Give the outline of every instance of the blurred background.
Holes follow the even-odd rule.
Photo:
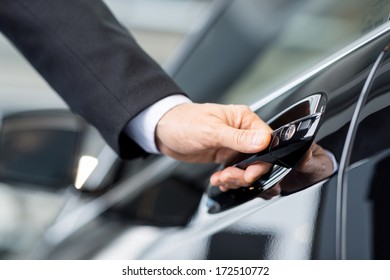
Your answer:
[[[157,61],[163,65],[173,55],[174,51],[178,48],[184,37],[190,33],[195,31],[202,23],[202,18],[205,18],[207,14],[207,8],[212,0],[104,0],[122,24],[130,30],[140,45]],[[54,104],[60,107],[64,106],[60,99],[51,90],[46,83],[28,63],[8,41],[0,32],[0,103],[1,108],[12,106],[44,107],[49,104],[50,108]]]

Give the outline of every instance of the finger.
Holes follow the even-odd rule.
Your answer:
[[[232,188],[234,188],[242,186],[246,186],[248,185],[245,180],[244,176],[245,172],[245,170],[239,169],[240,168],[230,166],[222,170],[220,174],[219,179],[220,183],[228,186]]]
[[[220,178],[220,173],[221,175],[222,170],[220,170],[216,172],[211,175],[210,180],[210,184],[213,186],[218,186],[222,183],[219,178]]]
[[[263,130],[249,130],[233,128],[226,125],[221,128],[217,138],[216,146],[225,147],[239,152],[246,153],[253,153],[258,152],[266,148],[269,144],[271,138],[271,134],[266,128]]]
[[[272,164],[266,163],[258,163],[248,166],[244,173],[244,179],[247,185],[254,183],[257,180],[262,176],[268,172],[272,166]]]
[[[229,188],[235,189],[239,187],[243,187],[248,186],[254,183],[258,179],[269,171],[272,165],[268,163],[258,163],[248,167],[246,170],[244,170],[234,167],[228,167],[222,170],[215,172],[210,178],[210,183],[214,186],[221,186],[225,189]]]
[[[234,125],[232,125],[232,127],[243,129],[256,130],[263,130],[267,131],[272,132],[272,129],[255,113],[247,106],[243,105],[233,105],[234,109],[232,110],[233,114],[230,114],[230,121],[234,120],[232,121],[234,122],[228,122]]]
[[[245,170],[240,169],[235,167],[227,167],[226,169],[220,170],[216,172],[210,177],[210,181],[211,185],[215,186],[219,186],[222,191],[225,191],[231,189],[236,189],[242,187],[248,186],[248,182],[247,184],[244,178],[244,176]]]

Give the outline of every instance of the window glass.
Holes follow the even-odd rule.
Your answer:
[[[319,0],[311,1],[293,1],[288,10],[290,14],[282,15],[285,21],[279,31],[253,60],[253,62],[246,70],[237,82],[231,87],[225,96],[225,103],[245,103],[250,104],[258,100],[269,92],[292,79],[334,53],[387,21],[390,10],[390,1],[384,0],[367,1],[363,0],[346,0],[342,1],[334,0],[325,1]],[[268,18],[267,26],[277,25],[281,19],[271,14]],[[256,29],[258,26],[251,25],[246,28]],[[255,30],[250,30],[252,34],[256,34]]]

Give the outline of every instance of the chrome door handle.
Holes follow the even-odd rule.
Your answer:
[[[225,166],[233,166],[244,169],[253,164],[260,162],[266,162],[274,165],[272,169],[249,187],[243,187],[222,192],[217,187],[210,187],[208,191],[208,205],[209,213],[217,213],[243,203],[256,197],[279,182],[290,172],[293,167],[299,163],[311,146],[319,129],[325,109],[326,97],[324,93],[316,93],[304,99],[283,111],[274,118],[275,123],[284,123],[279,119],[285,119],[285,115],[297,115],[295,114],[285,114],[290,113],[294,110],[298,112],[298,118],[283,124],[272,132],[270,144],[267,148],[260,152],[255,154],[246,154],[238,153],[228,160]],[[305,110],[306,114],[299,113],[298,111],[302,109],[302,104],[305,104]]]

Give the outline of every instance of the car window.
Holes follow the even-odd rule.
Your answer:
[[[245,70],[240,77],[223,96],[224,102],[229,103],[241,103],[250,104],[257,101],[271,91],[306,71],[306,70],[377,27],[387,22],[390,9],[390,1],[349,0],[345,1],[331,0],[327,1],[316,0],[312,1],[293,1],[292,12],[287,16],[283,25],[275,37],[271,38],[271,42],[262,49]],[[267,19],[267,26],[277,25],[280,19],[271,14]],[[256,29],[261,27],[254,25],[246,25],[247,33],[256,34]],[[237,15],[237,17],[246,17],[250,14]]]

